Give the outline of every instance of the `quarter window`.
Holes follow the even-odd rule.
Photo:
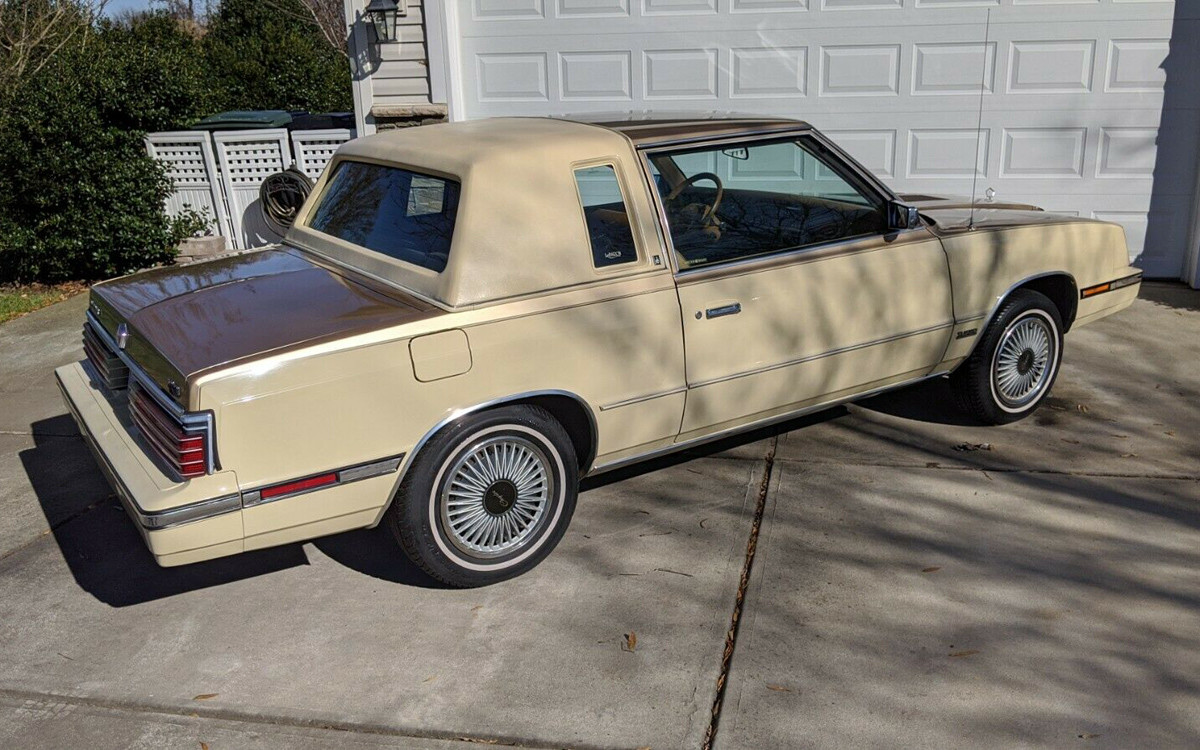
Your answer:
[[[651,168],[660,175],[656,180],[681,269],[757,256],[886,231],[885,202],[819,144],[806,138],[774,142],[711,146],[656,153],[650,157]]]
[[[600,268],[636,261],[637,255],[629,217],[614,168],[608,164],[575,170],[575,177],[586,223],[595,267]]]
[[[456,181],[417,173],[404,169],[360,162],[344,161],[339,164],[308,224],[312,229],[396,259],[440,272],[446,267],[461,189]]]

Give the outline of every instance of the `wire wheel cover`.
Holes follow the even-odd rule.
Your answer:
[[[454,546],[474,557],[497,557],[514,551],[530,540],[547,514],[555,488],[549,460],[540,447],[522,437],[506,435],[485,440],[470,447],[451,466],[441,493],[440,509],[442,524]]]
[[[1049,381],[1049,373],[1053,365],[1056,343],[1054,333],[1049,324],[1039,316],[1033,315],[1017,319],[1003,334],[993,360],[992,375],[994,390],[1001,400],[1009,406],[1022,406],[1036,399]]]

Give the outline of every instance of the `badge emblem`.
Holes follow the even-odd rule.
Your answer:
[[[127,324],[122,323],[118,325],[116,335],[116,342],[119,350],[125,350],[129,335]]]

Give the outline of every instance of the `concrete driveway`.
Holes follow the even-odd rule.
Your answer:
[[[532,747],[700,748],[712,729],[715,748],[1043,746],[1190,747],[1200,731],[1200,293],[1149,283],[1131,311],[1068,335],[1065,364],[1050,402],[1030,421],[1002,428],[973,427],[948,406],[944,384],[937,381],[590,484],[561,547],[532,574],[501,585],[467,592],[441,589],[409,565],[383,534],[368,530],[176,569],[158,569],[105,485],[60,404],[49,370],[79,357],[78,332],[85,300],[77,298],[0,327],[0,747],[467,748],[479,742]]]

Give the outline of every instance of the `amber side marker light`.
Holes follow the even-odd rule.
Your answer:
[[[1142,280],[1142,274],[1138,273],[1120,279],[1100,284],[1085,288],[1081,291],[1081,298],[1088,298],[1103,293],[1117,290],[1137,283]]]

